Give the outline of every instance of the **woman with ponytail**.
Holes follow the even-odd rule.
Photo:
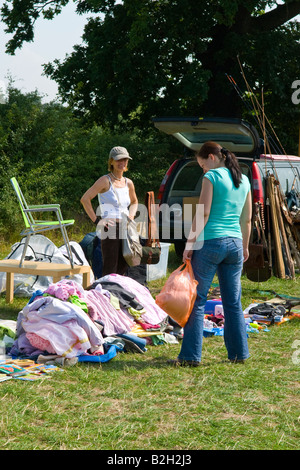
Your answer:
[[[246,328],[241,302],[241,283],[240,279],[243,266],[249,255],[248,247],[251,228],[252,206],[249,178],[242,174],[238,161],[234,154],[214,142],[206,142],[196,155],[198,164],[202,167],[204,174],[198,207],[186,245],[183,255],[183,262],[190,258],[195,277],[198,282],[196,299],[193,310],[185,327],[181,350],[177,359],[173,362],[179,365],[187,365],[198,366],[201,360],[204,312],[208,292],[215,274],[218,276],[224,313],[224,339],[229,361],[234,362],[242,362],[249,357]]]

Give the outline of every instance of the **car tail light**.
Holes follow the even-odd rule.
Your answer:
[[[253,203],[257,203],[258,202],[262,204],[264,204],[264,196],[262,182],[261,175],[258,166],[256,162],[252,162],[252,173],[253,193]]]
[[[162,202],[163,195],[165,188],[167,182],[172,172],[178,161],[179,160],[175,160],[170,167],[166,173],[160,186],[157,199],[158,199],[158,203],[161,204]]]

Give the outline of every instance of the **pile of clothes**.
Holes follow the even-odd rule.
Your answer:
[[[28,303],[19,314],[16,325],[16,338],[9,352],[10,356],[17,357],[37,358],[46,357],[61,357],[67,359],[77,358],[81,361],[103,361],[111,359],[111,351],[133,351],[142,353],[146,351],[148,344],[178,343],[177,337],[173,333],[173,328],[166,313],[157,305],[148,288],[129,277],[116,274],[110,274],[97,280],[85,291],[77,281],[65,279],[50,285],[45,291],[35,291]]]

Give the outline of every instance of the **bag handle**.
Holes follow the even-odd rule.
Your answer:
[[[156,236],[158,232],[157,230],[157,226],[155,216],[155,214],[153,214],[152,209],[154,207],[155,203],[154,196],[154,191],[150,191],[146,193],[145,204],[147,208],[148,220],[148,238],[146,244],[146,246],[152,246],[153,243],[157,244],[160,248],[160,243],[158,238],[156,238],[153,234],[154,232]]]
[[[179,272],[183,272],[186,268],[190,273],[194,273],[193,272],[191,264],[191,260],[190,259],[186,259],[185,262],[182,263],[176,270],[177,274]]]

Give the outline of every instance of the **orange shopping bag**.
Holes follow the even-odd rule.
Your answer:
[[[174,271],[167,280],[160,293],[157,295],[156,300],[157,305],[161,308],[174,320],[182,327],[184,327],[190,315],[196,299],[198,282],[195,280],[190,260],[185,260],[187,261]]]

